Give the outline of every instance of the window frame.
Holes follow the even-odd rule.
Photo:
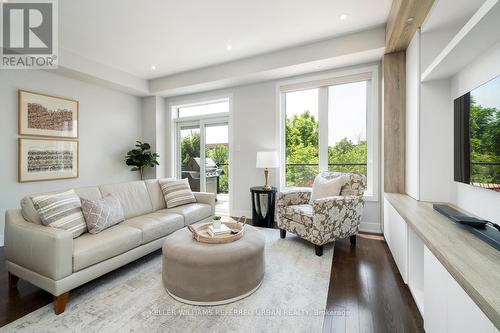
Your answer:
[[[328,170],[328,86],[367,81],[366,135],[367,143],[367,175],[368,187],[364,196],[366,201],[378,201],[380,181],[379,164],[380,141],[379,136],[379,115],[380,111],[379,96],[379,64],[351,69],[331,72],[288,80],[281,81],[276,84],[278,118],[278,128],[280,147],[280,166],[279,185],[280,189],[290,189],[298,187],[286,187],[286,153],[285,130],[286,104],[286,93],[314,88],[319,88],[318,94],[319,170]]]

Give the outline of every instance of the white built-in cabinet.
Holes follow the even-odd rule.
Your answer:
[[[424,301],[426,312],[424,316],[424,328],[427,333],[445,333],[449,332],[458,333],[471,333],[469,332],[493,333],[498,332],[496,328],[486,316],[442,265],[427,247],[424,247]]]
[[[384,210],[384,236],[400,273],[405,283],[407,283],[407,225],[394,208],[393,206],[388,203],[387,199],[385,199]]]
[[[493,324],[456,281],[390,203],[384,198],[384,236],[401,275],[408,287],[423,318],[425,331],[429,333],[490,333],[499,332]]]

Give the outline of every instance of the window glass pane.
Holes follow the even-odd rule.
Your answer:
[[[189,182],[191,189],[196,192],[200,191],[200,175],[198,166],[200,159],[200,130],[199,126],[193,126],[191,127],[182,127],[180,130],[180,140],[181,178],[187,178]]]
[[[229,156],[228,133],[228,124],[215,124],[205,126],[206,136],[206,143],[205,147],[207,176],[207,192],[217,193],[217,199],[220,201],[224,201],[228,204],[227,196],[229,188],[228,184],[229,172]],[[219,201],[217,205],[219,208]]]
[[[208,104],[180,107],[178,109],[178,116],[179,118],[196,116],[213,114],[220,113],[229,112],[229,101],[222,101]]]
[[[286,187],[311,187],[314,179],[319,170],[319,151],[318,146],[319,142],[318,123],[318,89],[310,89],[293,92],[289,92],[285,94],[285,103],[286,111],[285,116],[286,127],[285,131],[286,149]]]
[[[328,169],[331,171],[352,172],[367,175],[367,147],[366,124],[367,102],[367,81],[331,86],[328,89]]]

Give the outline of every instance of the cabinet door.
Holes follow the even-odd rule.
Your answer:
[[[461,333],[477,332],[492,333],[497,331],[493,324],[454,279],[450,275],[450,279],[447,285],[447,292],[446,299],[448,300],[447,311],[447,320],[448,332]]]
[[[446,306],[447,304],[445,296],[446,292],[446,278],[447,272],[425,245],[424,248],[424,307],[425,311],[423,316],[424,320],[424,328],[427,333],[446,333],[446,313],[447,315]]]
[[[473,301],[463,289],[434,256],[427,247],[424,247],[424,326],[426,333],[468,333],[472,332],[485,333],[493,333],[498,331],[493,324]]]
[[[407,224],[390,203],[386,199],[384,202],[384,235],[388,244],[388,246],[399,270],[404,282],[407,283]]]

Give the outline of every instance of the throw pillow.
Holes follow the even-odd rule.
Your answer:
[[[190,203],[196,202],[196,198],[194,196],[192,192],[189,184],[188,179],[174,180],[176,179],[165,179],[159,181],[163,194],[165,198],[167,208],[171,208]]]
[[[119,199],[111,195],[108,195],[101,199],[93,200],[81,199],[83,215],[84,215],[88,230],[92,234],[96,234],[112,226],[124,221],[124,212]]]
[[[73,189],[68,191],[55,194],[40,195],[31,197],[33,204],[39,215],[43,225],[66,230],[72,232],[74,238],[75,238],[86,232],[87,228],[82,212],[80,199]]]
[[[316,176],[313,184],[311,196],[310,200],[310,204],[312,204],[314,200],[332,196],[339,196],[343,185],[347,182],[344,176],[337,177],[332,179],[327,179],[320,176]]]

